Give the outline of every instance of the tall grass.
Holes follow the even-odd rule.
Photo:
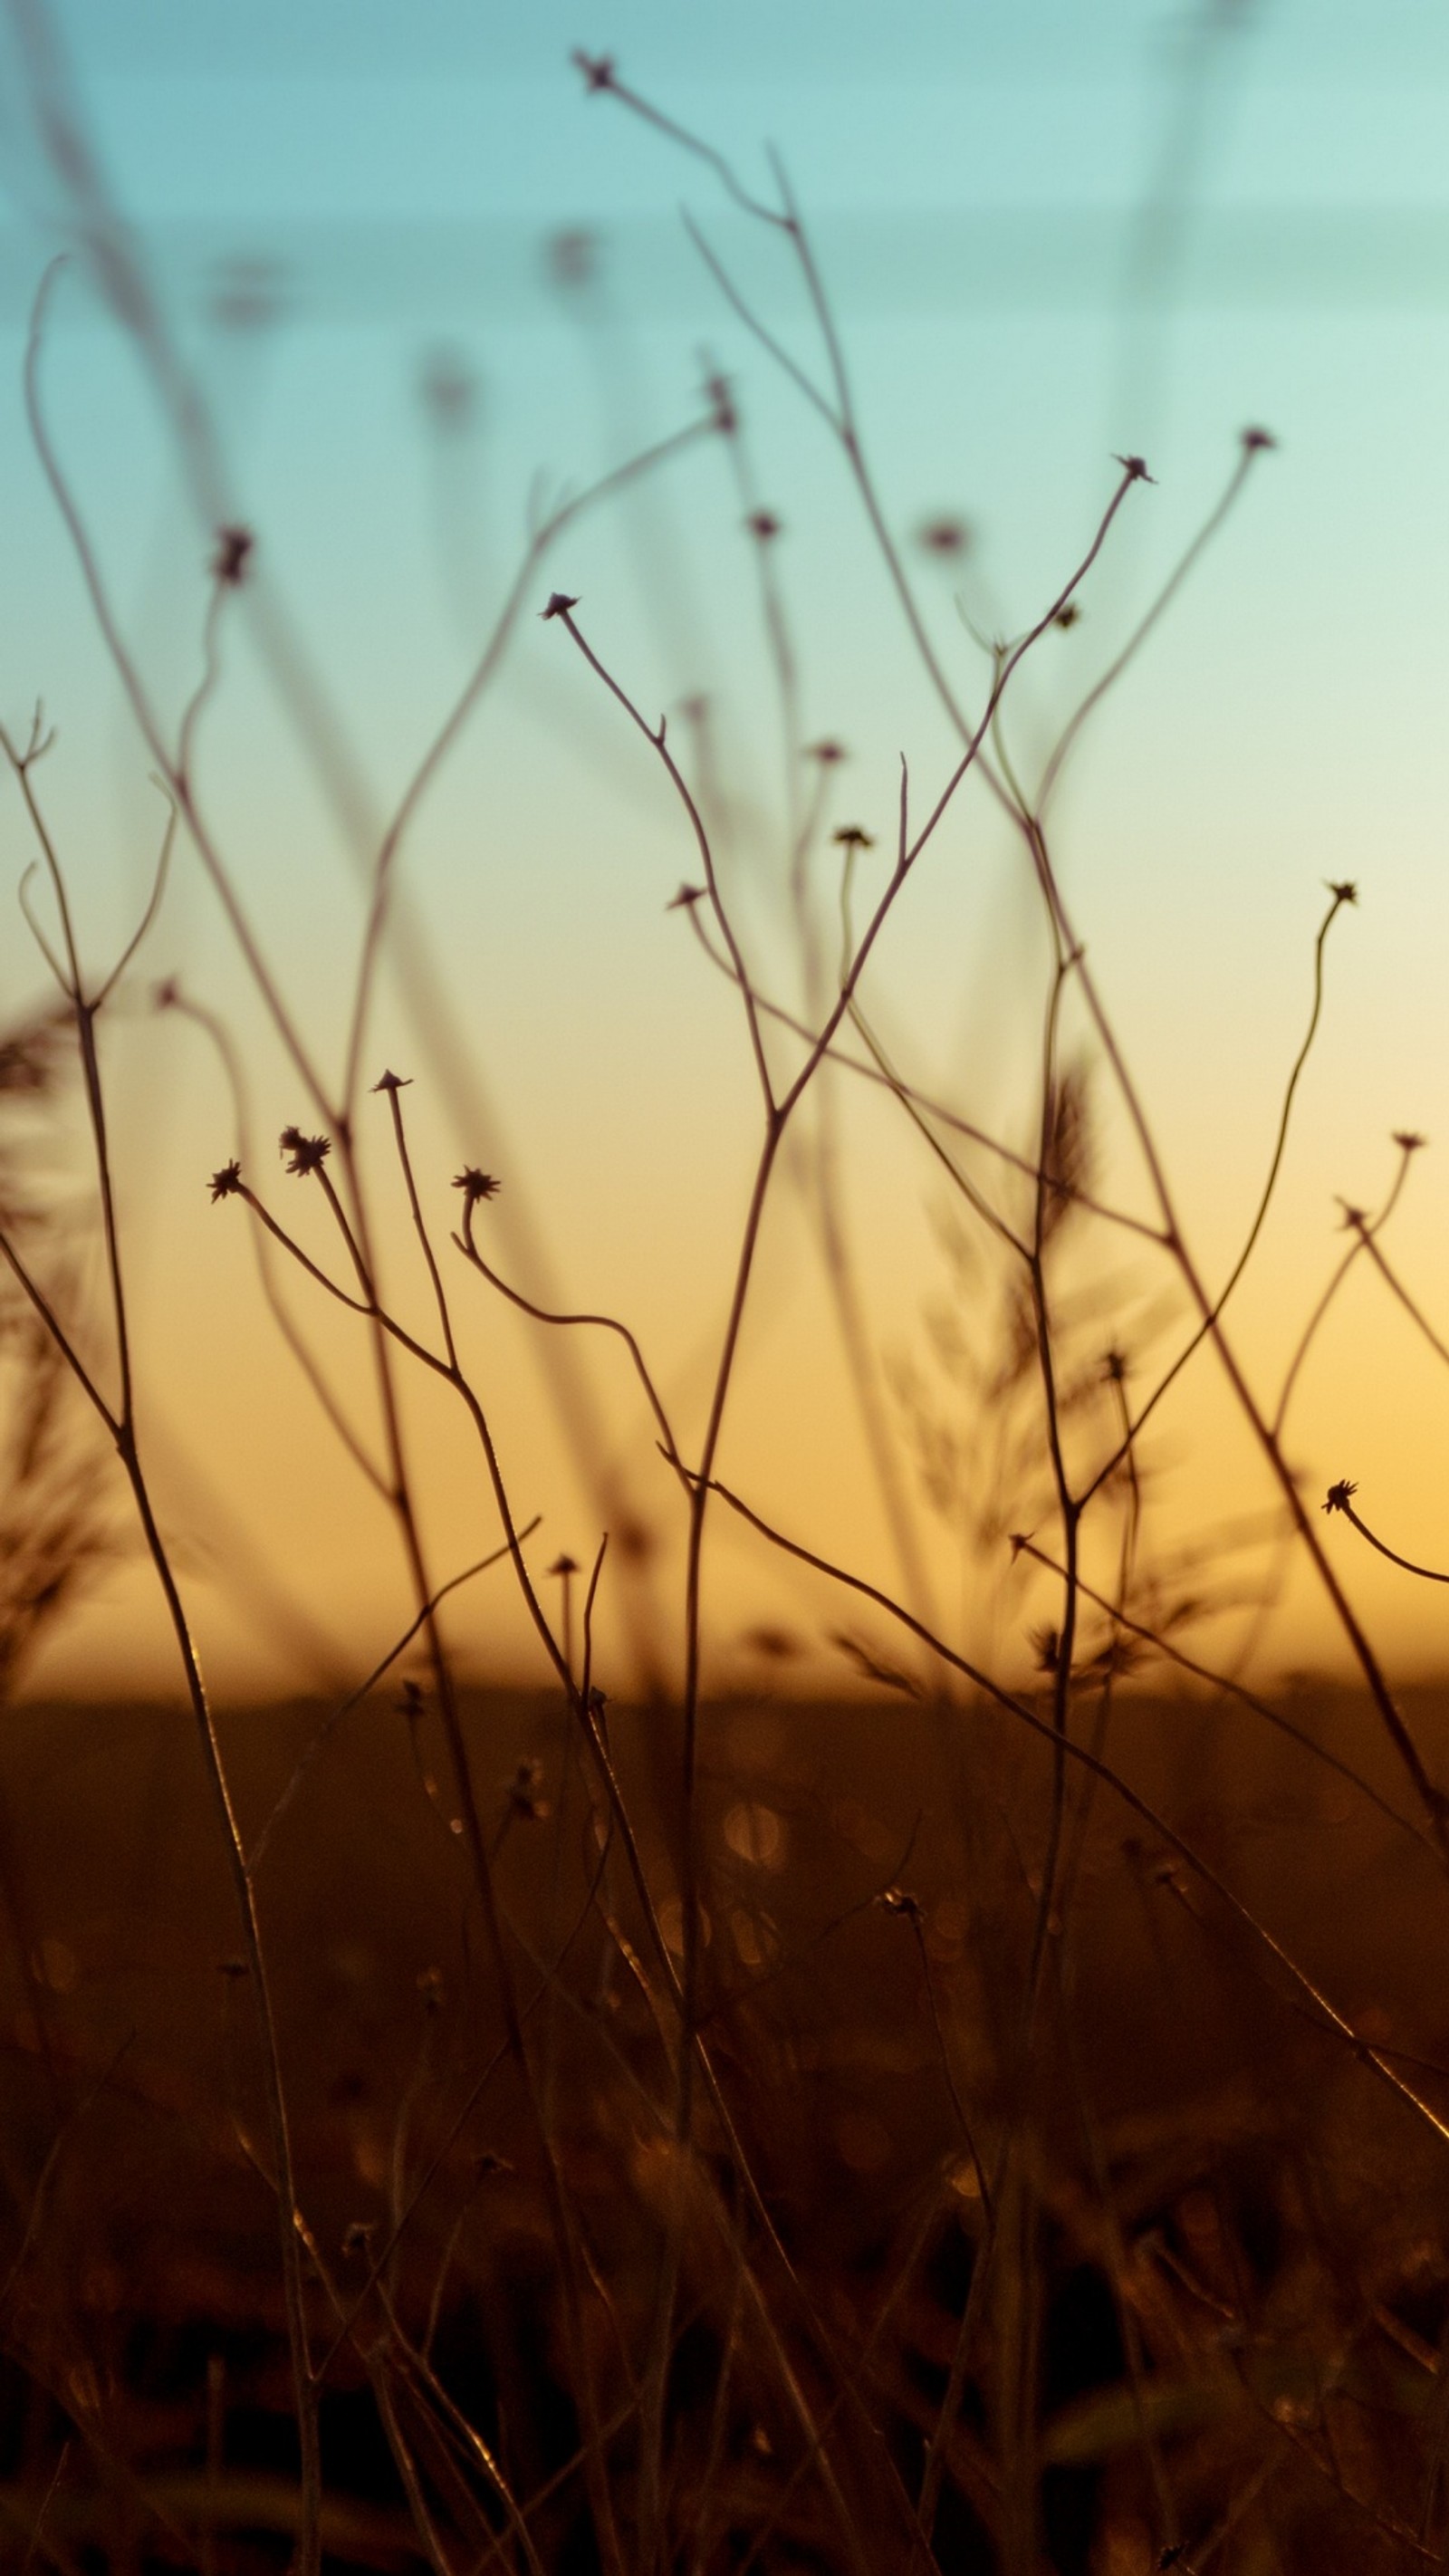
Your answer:
[[[838,805],[839,745],[803,741],[798,634],[755,478],[744,389],[713,370],[686,425],[537,521],[492,629],[371,850],[346,1030],[335,1064],[293,1010],[197,766],[255,539],[230,512],[204,410],[137,275],[123,303],[215,532],[198,685],[173,723],[132,655],[52,422],[45,372],[55,272],[38,295],[25,374],[32,437],[165,807],[154,888],[130,942],[95,970],[47,807],[44,724],[0,735],[36,860],[22,893],[56,999],[0,1052],[0,1110],[79,1084],[100,1260],[89,1294],[55,1218],[0,1167],[15,1530],[0,1520],[5,1678],[116,1537],[94,1454],[63,1442],[60,1406],[112,1453],[171,1628],[198,1761],[158,1713],[11,1709],[0,1847],[8,1930],[10,2253],[0,2301],[12,2426],[0,2506],[16,2566],[334,2566],[719,2571],[1377,2567],[1444,2557],[1447,2069],[1433,1980],[1449,1855],[1440,1712],[1403,1704],[1350,1601],[1336,1519],[1395,1556],[1341,1479],[1321,1505],[1294,1475],[1283,1426],[1301,1359],[1349,1268],[1364,1263],[1434,1338],[1380,1240],[1419,1142],[1405,1133],[1390,1200],[1352,1236],[1274,1401],[1247,1369],[1231,1309],[1273,1202],[1352,884],[1334,883],[1305,945],[1305,999],[1256,1207],[1221,1278],[1203,1263],[1059,869],[1052,797],[1071,753],[1231,516],[1273,441],[1248,428],[1201,530],[1029,776],[1006,727],[1021,668],[1074,619],[1152,476],[1136,454],[1107,464],[1098,512],[1022,634],[985,645],[974,693],[941,657],[873,474],[837,318],[783,164],[763,196],[597,56],[576,57],[587,88],[703,165],[804,291],[808,337],[780,340],[698,227],[714,286],[831,440],[955,753],[935,775],[901,758],[888,843]],[[732,993],[755,1099],[754,1159],[702,1403],[676,1406],[628,1317],[594,1309],[585,1253],[560,1311],[517,1287],[491,1230],[501,1175],[466,1160],[445,1202],[413,1152],[411,1076],[374,1061],[373,1023],[409,833],[521,624],[536,613],[672,804],[683,854],[682,927]],[[265,1289],[321,1406],[387,1515],[412,1596],[408,1626],[334,1704],[233,1724],[213,1708],[187,1611],[188,1572],[154,1497],[110,1128],[106,1034],[162,907],[174,847],[208,876],[296,1092],[278,1181],[244,1134],[246,1081],[223,1021],[171,979],[159,996],[220,1048],[237,1107],[209,1183],[218,1224],[252,1232]],[[711,441],[726,455],[754,557],[788,770],[778,890],[796,933],[794,984],[757,961],[696,727],[654,714],[599,601],[560,588],[577,525]],[[871,973],[969,780],[1010,823],[1045,939],[1028,1097],[993,1127],[919,1086],[876,1024]],[[626,1369],[683,1542],[670,1630],[635,1706],[610,1671],[599,1612],[647,1552],[623,1505],[576,1564],[525,1515],[470,1321],[477,1298],[518,1309],[545,1344],[604,1336]],[[1154,1415],[1185,1368],[1215,1364],[1358,1674],[1359,1694],[1268,1695],[1197,1648],[1204,1577],[1153,1546]],[[788,1168],[804,1173],[898,1575],[840,1560],[725,1465],[764,1237]],[[882,1381],[840,1204],[838,1102],[854,1084],[887,1102],[949,1192],[940,1376]],[[808,1574],[862,1695],[712,1698],[704,1580],[723,1531]],[[536,1690],[482,1695],[458,1668],[441,1605],[487,1566],[516,1587],[535,1646]],[[438,1568],[427,1456],[408,1426],[419,1375],[454,1408],[479,1459],[493,1521]],[[1011,1625],[994,1647],[933,1607],[918,1485]],[[379,1433],[374,1451],[314,1354],[332,1332],[366,1350]],[[1171,1296],[1151,1331],[1109,1265],[1122,1243]],[[1132,1192],[1104,1148],[1106,1101],[1136,1160]],[[94,203],[116,284],[131,253]]]

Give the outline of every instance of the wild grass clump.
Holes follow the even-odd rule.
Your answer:
[[[713,368],[686,426],[539,519],[489,636],[372,849],[344,1039],[335,1061],[290,1005],[197,764],[259,542],[216,508],[198,684],[172,724],[133,660],[52,428],[44,373],[55,272],[38,295],[25,375],[33,439],[163,800],[154,887],[121,954],[94,969],[47,804],[45,725],[0,734],[34,859],[21,891],[55,998],[0,1046],[0,1239],[9,1490],[0,1507],[0,1890],[7,1910],[3,2522],[16,2566],[559,2571],[940,2570],[1376,2569],[1447,2554],[1449,2041],[1434,1960],[1449,1926],[1445,1710],[1397,1696],[1345,1590],[1337,1521],[1428,1580],[1364,1516],[1352,1478],[1303,1492],[1284,1435],[1300,1363],[1350,1267],[1363,1262],[1433,1338],[1380,1239],[1422,1140],[1406,1131],[1386,1206],[1350,1214],[1348,1245],[1272,1403],[1243,1361],[1230,1308],[1269,1217],[1352,883],[1326,887],[1267,1168],[1237,1255],[1210,1279],[1060,876],[1051,805],[1065,763],[1273,447],[1249,427],[1202,529],[1027,777],[1004,726],[1021,666],[1063,629],[1153,478],[1136,453],[1111,463],[1096,520],[1023,633],[981,645],[974,689],[934,643],[873,476],[836,318],[783,166],[765,194],[625,83],[611,57],[576,57],[589,92],[663,132],[765,234],[803,292],[813,338],[778,340],[696,226],[726,305],[830,437],[954,751],[937,774],[901,757],[888,829],[844,810],[837,739],[804,739],[798,632],[750,459],[747,387]],[[754,1099],[753,1164],[702,1403],[674,1402],[631,1320],[593,1305],[585,1249],[565,1308],[516,1285],[493,1228],[511,1174],[465,1158],[444,1195],[415,1154],[416,1075],[375,1061],[374,1023],[408,833],[526,616],[537,616],[670,803],[682,847],[681,934],[730,988]],[[237,1719],[214,1707],[188,1615],[189,1574],[152,1484],[107,1077],[107,1027],[160,914],[177,848],[208,877],[292,1084],[279,1160],[257,1157],[228,1028],[174,976],[156,998],[215,1041],[236,1096],[208,1183],[217,1225],[249,1236],[291,1354],[390,1526],[413,1602],[407,1628],[334,1699]],[[701,728],[645,704],[599,599],[554,584],[582,518],[713,443],[742,503],[789,771],[774,889],[793,926],[792,976],[762,964],[720,837]],[[1007,820],[1037,905],[1044,952],[1026,1097],[995,1126],[916,1081],[878,1025],[876,970],[969,780]],[[626,1672],[600,1613],[639,1581],[652,1533],[621,1506],[577,1562],[526,1514],[470,1321],[476,1299],[517,1311],[541,1341],[605,1340],[628,1378],[680,1548],[672,1631]],[[736,1470],[726,1441],[766,1233],[786,1172],[804,1176],[896,1572],[839,1560]],[[1187,1368],[1212,1364],[1256,1452],[1280,1541],[1311,1569],[1356,1675],[1352,1692],[1269,1690],[1202,1642],[1225,1585],[1210,1537],[1175,1556],[1153,1542],[1156,1412]],[[949,1293],[933,1315],[934,1369],[880,1371],[841,1205],[837,1107],[857,1087],[884,1103],[937,1175]],[[17,1696],[27,1655],[93,1569],[124,1543],[145,1553],[166,1614],[190,1721],[118,1702],[83,1714]],[[801,1577],[853,1692],[721,1691],[711,1677],[705,1574],[723,1529]],[[534,1686],[482,1692],[458,1667],[442,1605],[490,1566],[524,1605]],[[491,1501],[486,1547],[464,1533],[440,1575],[429,1454],[409,1429],[417,1382],[458,1420]],[[90,1146],[89,1229],[23,1137],[71,1086]],[[209,491],[206,413],[140,288],[123,304]],[[331,1332],[367,1355],[375,1417],[364,1433],[319,1355]],[[961,1615],[934,1608],[923,1496],[968,1575]],[[797,1640],[762,1619],[756,1659],[784,1674]]]

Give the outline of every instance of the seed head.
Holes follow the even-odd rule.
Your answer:
[[[729,381],[722,373],[712,372],[705,378],[704,391],[712,409],[714,429],[722,436],[732,436],[738,428],[738,413]]]
[[[746,529],[760,542],[767,543],[782,533],[782,522],[776,514],[762,507],[751,513],[745,521]]]
[[[212,576],[222,587],[240,587],[246,577],[249,563],[255,544],[253,533],[241,525],[226,525],[218,529],[211,565]]]
[[[1342,881],[1326,881],[1327,889],[1340,905],[1358,905],[1358,884],[1354,881],[1344,880]]]
[[[1140,455],[1118,455],[1114,458],[1123,468],[1130,482],[1143,481],[1155,484],[1156,479],[1149,474],[1145,460]]]
[[[395,1095],[402,1087],[410,1087],[412,1078],[399,1076],[391,1070],[386,1070],[372,1088],[375,1093],[387,1093]]]
[[[947,559],[964,555],[970,544],[970,529],[964,521],[953,516],[943,515],[927,521],[918,531],[918,542],[925,551]]]
[[[826,737],[807,747],[807,757],[812,758],[824,768],[840,764],[847,756],[845,748],[837,739]]]
[[[665,908],[669,910],[681,909],[690,910],[706,897],[707,888],[686,883],[682,883],[675,897],[671,899]]]
[[[1249,426],[1241,434],[1241,445],[1247,453],[1270,451],[1277,448],[1278,440],[1272,433],[1260,426]]]
[[[606,54],[591,56],[582,48],[576,48],[572,58],[584,79],[586,93],[593,94],[607,91],[615,86],[616,65],[613,57]]]
[[[1358,1490],[1356,1483],[1345,1479],[1332,1485],[1321,1508],[1327,1514],[1338,1512],[1347,1512],[1352,1498]]]
[[[579,604],[579,598],[565,594],[560,591],[555,591],[550,596],[545,608],[540,614],[541,622],[547,622],[566,614]]]
[[[453,1186],[464,1194],[465,1213],[469,1211],[479,1202],[490,1199],[499,1191],[501,1184],[497,1178],[471,1165],[454,1177]]]
[[[1426,1147],[1428,1140],[1424,1135],[1414,1131],[1395,1131],[1391,1139],[1406,1155],[1411,1154]]]
[[[287,1169],[290,1174],[303,1176],[320,1170],[331,1149],[331,1139],[324,1135],[306,1136],[297,1126],[290,1126],[281,1131],[280,1150],[288,1157]]]
[[[238,1159],[233,1159],[212,1175],[209,1184],[211,1200],[213,1204],[223,1199],[240,1193],[242,1186],[241,1166]]]
[[[849,848],[869,848],[875,846],[874,837],[857,824],[850,824],[838,828],[832,836],[834,843]]]

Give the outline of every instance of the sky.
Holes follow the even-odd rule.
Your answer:
[[[1011,684],[998,748],[1035,776],[1235,474],[1245,427],[1273,432],[1210,547],[1084,732],[1051,803],[1053,851],[1083,941],[1174,1180],[1187,1241],[1219,1283],[1252,1221],[1312,996],[1314,940],[1334,881],[1350,879],[1274,1203],[1232,1314],[1267,1410],[1343,1246],[1341,1206],[1385,1195],[1397,1129],[1423,1130],[1390,1242],[1433,1323],[1445,1228],[1445,734],[1449,26],[1429,5],[460,6],[460,0],[10,0],[0,61],[0,711],[13,734],[39,696],[58,731],[42,777],[85,946],[97,966],[122,945],[148,887],[165,808],[42,470],[22,392],[32,302],[49,259],[42,410],[134,667],[170,742],[200,671],[213,526],[221,516],[256,532],[256,572],[222,622],[197,792],[293,1021],[334,1081],[347,1043],[361,871],[497,619],[532,527],[597,476],[703,418],[722,372],[746,431],[741,479],[704,431],[605,505],[582,509],[541,564],[497,671],[410,823],[399,863],[405,913],[367,1026],[366,1075],[408,1075],[407,1111],[441,1255],[521,1518],[588,1563],[606,1527],[614,1554],[600,1595],[600,1650],[627,1687],[675,1668],[680,1507],[617,1336],[547,1335],[465,1273],[449,1239],[458,1167],[503,1180],[483,1217],[501,1269],[543,1304],[624,1316],[639,1334],[687,1454],[701,1437],[761,1129],[740,1000],[667,905],[699,871],[658,756],[556,623],[533,612],[564,586],[599,657],[653,724],[663,711],[707,806],[732,913],[763,987],[809,1003],[790,891],[791,833],[819,776],[798,746],[838,738],[811,868],[820,974],[834,972],[840,854],[829,834],[866,828],[862,902],[883,882],[903,763],[924,814],[957,757],[845,461],[810,399],[733,311],[686,216],[779,348],[821,383],[827,354],[779,232],[750,221],[702,160],[612,97],[585,94],[571,51],[609,55],[644,99],[726,155],[746,188],[775,187],[773,147],[804,212],[844,351],[884,522],[943,667],[979,706],[995,637],[1019,635],[1083,559],[1130,453],[1154,478],[1132,487],[1083,590],[1077,624],[1049,630]],[[239,1148],[217,1048],[197,1020],[150,1006],[161,978],[220,1018],[248,1072],[248,1175],[324,1264],[339,1250],[270,1138],[308,1104],[184,837],[143,954],[107,1008],[107,1072],[144,1441],[219,1686],[248,1695],[356,1679],[412,1615],[392,1528],[279,1339],[242,1209],[207,1201],[206,1176]],[[1000,1272],[900,1107],[856,1079],[832,1083],[781,1159],[726,1420],[724,1470],[757,1510],[1009,1660],[1051,1599],[971,1534],[1011,1480],[1052,1546],[1041,1423],[968,1393],[1000,1365]],[[1017,1149],[1030,1147],[1047,969],[1020,835],[968,784],[912,877],[863,987],[872,1028],[907,1077]],[[1381,1530],[1419,1561],[1449,1562],[1444,1364],[1361,1261],[1296,1383],[1287,1444],[1306,1496],[1349,1474]],[[1278,1669],[1338,1666],[1320,1589],[1300,1565],[1266,1622],[1274,1495],[1207,1354],[1193,1363],[1143,1439],[1151,1545],[1222,1600],[1199,1643]],[[718,1686],[849,1677],[840,1631],[892,1655],[890,1631],[717,1515],[705,1590]],[[1090,1228],[1062,1255],[1063,1332],[1088,1377],[1114,1338],[1144,1386],[1185,1337],[1169,1266],[1138,1239]],[[171,1686],[149,1574],[125,1551],[35,1665],[35,1690]],[[438,1582],[496,1544],[496,1519],[466,1424],[444,1389],[408,1382],[406,1407]],[[1438,1669],[1436,1589],[1375,1561],[1341,1522],[1324,1539],[1384,1647],[1403,1670]],[[382,1103],[360,1117],[390,1296],[420,1334],[432,1327]],[[367,1442],[376,1436],[366,1345],[340,1310],[286,1281],[288,1307]],[[451,1615],[479,1669],[540,1677],[506,1573],[480,1576]],[[169,397],[91,251],[101,208],[160,315]],[[1105,1194],[1149,1206],[1128,1126],[1094,1072]],[[7,1021],[39,1002],[46,971],[17,910],[0,947]],[[747,521],[788,618],[795,756]],[[13,793],[0,813],[0,874],[15,889],[34,853]],[[79,1212],[90,1193],[84,1133],[56,1140],[59,1189]],[[1064,1009],[1068,1053],[1091,1054],[1078,1000]],[[641,1526],[654,1551],[631,1570],[619,1532]]]

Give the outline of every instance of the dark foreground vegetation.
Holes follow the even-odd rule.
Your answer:
[[[1449,2117],[1448,1890],[1434,1854],[1258,1713],[1220,1698],[1127,1698],[1111,1714],[1112,1763],[1292,1954],[1292,1969],[1106,1785],[1070,1798],[1062,1913],[1048,1930],[1033,2048],[1019,2052],[1051,1769],[998,1713],[973,1704],[740,1702],[703,1712],[704,1948],[699,2023],[737,2145],[706,2103],[688,2162],[674,2143],[675,2076],[643,1922],[555,1704],[518,1695],[471,1698],[463,1713],[585,2298],[593,2427],[583,2424],[539,2143],[509,2052],[430,1708],[412,1692],[351,1711],[311,1763],[256,1869],[306,2234],[306,2305],[320,2379],[324,2563],[378,2569],[436,2566],[598,2566],[582,2449],[598,2443],[621,2521],[638,2513],[645,2357],[663,2247],[676,2249],[678,2323],[665,2375],[661,2516],[671,2563],[696,2569],[906,2567],[925,2464],[940,2459],[935,2556],[947,2569],[1380,2568],[1438,2556],[1449,2289],[1449,2156],[1384,2070]],[[252,2012],[200,1767],[181,1711],[38,1706],[11,1713],[0,1758],[3,1787],[3,2563],[94,2569],[283,2567],[297,2540],[297,2441]],[[300,1708],[237,1714],[220,1729],[243,1832],[252,1846],[327,1713]],[[612,1747],[655,1886],[667,1877],[670,1714],[610,1711]],[[1306,1685],[1278,1711],[1393,1799],[1362,1704]],[[1413,1710],[1431,1757],[1449,1733],[1443,1693]],[[762,2205],[741,2208],[741,2161]]]

